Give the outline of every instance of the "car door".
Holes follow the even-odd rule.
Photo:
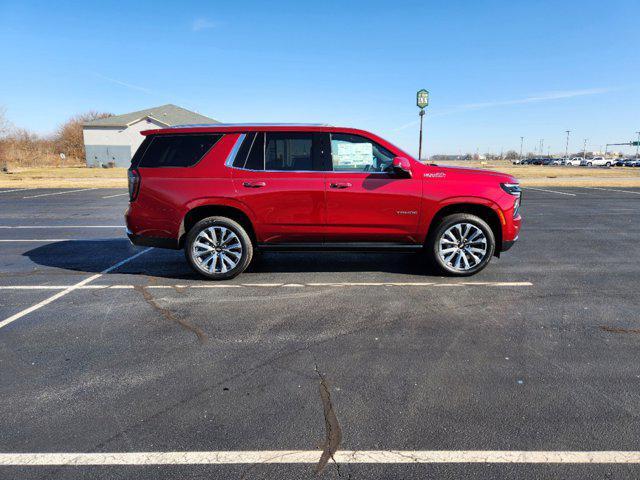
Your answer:
[[[326,242],[371,242],[416,243],[422,195],[422,182],[420,178],[409,178],[394,174],[391,168],[394,156],[392,152],[373,141],[363,136],[341,133],[330,133],[328,142],[330,146],[330,167],[325,180],[327,220]]]
[[[325,208],[324,175],[322,168],[322,153],[315,134],[310,132],[267,132],[247,133],[233,163],[233,172],[234,184],[239,200],[249,207],[253,213],[256,221],[255,229],[259,243],[319,243],[323,241],[326,219]]]

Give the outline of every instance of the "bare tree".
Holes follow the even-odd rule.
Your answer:
[[[91,111],[85,113],[76,115],[71,118],[65,123],[59,127],[56,133],[56,147],[59,153],[63,153],[69,157],[74,157],[78,159],[84,158],[83,124],[93,120],[111,116],[113,114]]]
[[[519,158],[519,153],[514,150],[510,150],[506,152],[505,157],[508,160],[514,160]]]
[[[4,107],[0,106],[0,138],[2,138],[6,136],[10,133],[11,129],[11,124],[7,118],[6,115],[6,110]]]

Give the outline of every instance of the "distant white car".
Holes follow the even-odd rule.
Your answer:
[[[587,160],[587,166],[602,166],[611,167],[614,162],[613,160],[605,158],[605,157],[600,156],[598,157],[594,157],[593,159]]]
[[[570,159],[567,159],[566,161],[566,165],[571,166],[580,166],[584,161],[583,157],[574,157]]]

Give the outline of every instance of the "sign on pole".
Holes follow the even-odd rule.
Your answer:
[[[426,89],[422,89],[417,92],[417,106],[422,109],[429,105],[429,93]]]

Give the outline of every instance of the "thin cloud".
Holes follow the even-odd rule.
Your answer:
[[[532,95],[524,98],[509,100],[474,103],[459,105],[439,112],[437,111],[430,115],[430,117],[435,117],[453,114],[462,112],[487,108],[535,103],[549,101],[592,95],[603,94],[616,90],[613,88],[591,88],[589,89],[583,89],[564,91],[555,91]],[[417,125],[419,121],[412,121],[395,129],[394,131],[400,131]]]
[[[98,73],[94,73],[95,76],[99,78],[112,83],[118,85],[125,87],[129,89],[138,91],[153,95],[156,93],[144,87],[122,81],[109,77],[103,75]]]
[[[548,92],[520,99],[479,103],[460,105],[459,109],[469,110],[473,109],[488,108],[498,106],[525,104],[561,99],[573,98],[575,97],[600,94],[612,91],[614,89],[608,88],[594,88],[590,89]]]
[[[191,27],[192,31],[197,32],[204,30],[211,29],[217,26],[218,25],[214,22],[206,18],[197,18],[192,22],[192,26]]]

